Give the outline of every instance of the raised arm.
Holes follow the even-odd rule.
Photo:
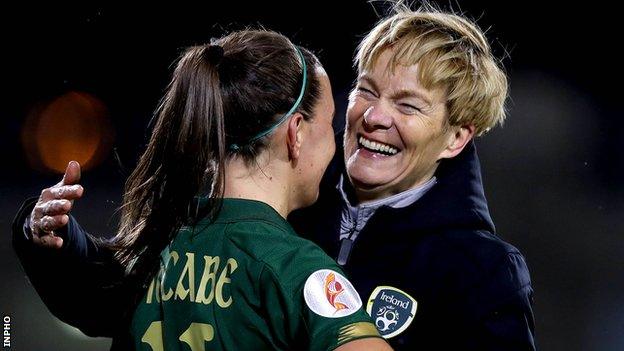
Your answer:
[[[44,189],[38,198],[30,198],[23,203],[13,222],[12,228],[14,249],[30,281],[50,311],[61,320],[80,329],[86,334],[92,336],[113,336],[124,318],[133,296],[131,290],[123,283],[124,271],[113,259],[113,253],[85,231],[69,213],[73,206],[74,201],[82,196],[84,189],[78,183],[80,179],[80,165],[72,160],[68,166],[63,179],[54,186]]]

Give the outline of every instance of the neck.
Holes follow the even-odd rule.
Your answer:
[[[225,178],[224,197],[231,198],[249,199],[264,202],[276,210],[285,219],[294,208],[289,196],[290,180],[286,173],[280,170],[281,165],[277,165],[267,162],[260,157],[254,162],[252,166],[247,166],[242,159],[237,157],[228,161],[225,168]]]

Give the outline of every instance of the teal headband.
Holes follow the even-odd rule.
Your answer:
[[[301,51],[295,45],[295,48],[301,60],[303,73],[301,90],[297,99],[289,111],[279,118],[276,123],[266,130],[261,132],[246,142],[247,145],[271,133],[292,115],[296,110],[299,106],[303,98],[307,81],[307,68],[305,59]],[[241,147],[237,144],[234,143],[229,146],[230,150],[239,150]]]

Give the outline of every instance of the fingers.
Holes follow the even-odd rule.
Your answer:
[[[56,185],[52,187],[44,189],[41,194],[40,202],[45,202],[54,199],[62,199],[73,200],[82,197],[84,192],[84,188],[78,184],[73,185]]]
[[[34,223],[34,227],[44,232],[50,232],[58,229],[65,226],[69,221],[69,216],[65,214],[61,215],[51,216],[42,216],[38,223]],[[38,233],[40,236],[44,234],[40,234]]]
[[[39,246],[54,249],[60,249],[63,244],[63,239],[54,235],[53,231],[68,224],[69,218],[67,215],[59,215],[57,216],[44,216],[39,220],[34,223],[31,223],[32,235],[32,242]]]
[[[67,214],[71,210],[72,206],[72,202],[63,198],[62,200],[51,200],[46,202],[38,203],[36,205],[33,209],[33,218],[39,218],[48,215],[54,216],[55,215]]]
[[[55,216],[44,216],[40,218],[35,217],[31,220],[30,225],[30,230],[33,235],[33,237],[37,236],[41,237],[42,236],[47,235],[53,231],[66,226],[69,221],[69,216],[65,214],[61,215]]]
[[[52,235],[46,235],[39,237],[34,235],[32,241],[37,245],[43,247],[54,249],[59,249],[62,247],[63,243],[63,239],[59,237]]]
[[[67,167],[62,180],[60,184],[63,185],[72,185],[77,183],[80,181],[81,173],[81,168],[79,163],[75,161],[70,161]]]
[[[53,231],[65,226],[66,226],[69,221],[69,217],[67,214],[53,215],[45,215],[41,217],[35,216],[34,211],[30,222],[33,243],[39,246],[55,249],[61,248],[63,244],[62,238],[55,236]],[[46,211],[50,212],[55,211],[63,211],[67,208],[66,204],[62,203],[64,201],[69,202],[66,200],[61,200],[57,202],[60,205],[39,209],[40,213]]]

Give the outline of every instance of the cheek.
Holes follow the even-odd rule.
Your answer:
[[[311,135],[314,144],[308,149],[307,160],[315,160],[310,165],[312,169],[316,168],[319,169],[323,172],[327,165],[334,155],[335,149],[335,140],[332,126],[329,124],[322,127],[318,126],[315,133]]]
[[[357,126],[357,122],[362,118],[367,107],[364,103],[358,102],[358,100],[350,102],[347,109],[346,120],[348,131],[356,126]]]
[[[322,139],[324,144],[320,149],[325,150],[324,155],[324,160],[326,160],[327,165],[331,159],[332,159],[336,149],[334,131],[330,124],[326,130]]]
[[[436,138],[439,134],[439,132],[436,127],[424,118],[410,116],[410,118],[394,121],[400,136],[406,145],[406,146],[414,151],[423,152],[425,147],[429,147],[435,142]]]
[[[412,133],[409,148],[412,150],[410,159],[417,164],[418,167],[422,167],[429,168],[435,164],[439,155],[442,151],[444,143],[443,141],[443,137],[434,133]]]
[[[362,103],[355,103],[351,102],[349,106],[346,113],[346,122],[344,134],[344,143],[342,153],[344,153],[345,157],[348,157],[354,153],[357,149],[357,133],[361,124],[361,120],[363,116],[365,109]]]

